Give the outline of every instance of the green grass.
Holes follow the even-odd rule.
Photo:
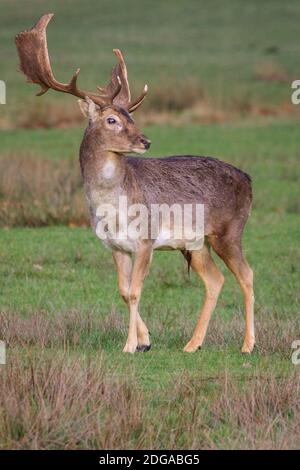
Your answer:
[[[205,408],[215,408],[218,394],[224,392],[223,377],[227,374],[233,382],[241,385],[250,382],[256,387],[273,380],[290,380],[297,369],[291,362],[291,345],[299,332],[299,230],[299,134],[297,122],[272,120],[268,123],[257,123],[175,127],[167,126],[149,126],[145,131],[154,143],[151,154],[184,153],[216,155],[239,166],[251,174],[254,188],[254,209],[246,228],[244,241],[245,253],[255,273],[256,318],[258,346],[250,358],[240,354],[243,337],[244,321],[242,296],[234,278],[217,258],[226,279],[203,349],[194,355],[186,355],[182,351],[194,328],[204,291],[199,279],[192,273],[188,279],[186,266],[180,253],[156,252],[144,289],[141,304],[141,313],[151,331],[152,349],[149,353],[126,356],[121,352],[126,339],[128,314],[119,296],[114,265],[110,254],[88,229],[58,226],[35,229],[17,228],[0,230],[0,304],[4,317],[2,334],[8,343],[8,363],[12,367],[17,358],[21,358],[21,370],[28,371],[27,360],[37,367],[46,367],[47,361],[74,361],[84,365],[101,358],[102,367],[108,377],[117,377],[120,382],[131,380],[143,396],[139,405],[147,408],[146,415],[158,425],[160,413],[181,402],[181,386],[173,392],[174,383],[185,383],[190,393],[196,393],[201,417],[205,400]],[[37,159],[47,158],[58,163],[66,158],[78,166],[77,153],[83,129],[53,130],[18,130],[2,132],[2,153],[21,157],[22,165],[26,165],[26,153]],[[233,445],[235,424],[231,423],[215,432],[211,426],[210,440],[217,446],[242,446],[242,437]],[[147,445],[169,447],[167,436],[173,426],[182,428],[181,415],[171,411],[166,416],[164,438],[153,437]],[[266,442],[255,436],[256,447],[280,446],[273,436]],[[176,437],[172,445],[186,447],[191,445],[188,431],[182,438]],[[126,448],[139,445],[134,433],[121,444]],[[53,448],[58,447],[48,434],[49,443],[43,444],[43,434],[39,432],[40,444]],[[95,446],[90,441],[85,445],[83,439],[79,445]],[[249,435],[243,445],[250,446]],[[266,424],[271,414],[261,419]],[[13,446],[20,445],[17,440],[11,440]],[[28,437],[27,448],[34,442]],[[209,419],[210,411],[202,419]],[[11,326],[5,327],[11,317]]]
[[[2,310],[18,312],[26,317],[39,311],[53,318],[69,311],[81,311],[83,316],[91,313],[93,317],[106,318],[114,308],[127,319],[126,309],[119,297],[114,266],[110,253],[102,247],[100,243],[88,229],[57,227],[53,228],[1,230],[1,273],[2,285],[0,299]],[[299,282],[299,252],[293,248],[297,242],[298,228],[298,215],[272,215],[263,222],[260,212],[253,214],[245,238],[245,250],[251,264],[255,268],[256,300],[256,310],[263,319],[264,315],[290,319],[299,312],[299,297],[297,293],[297,286]],[[141,306],[143,315],[150,325],[156,354],[161,348],[167,356],[169,351],[176,352],[183,344],[181,327],[185,319],[190,326],[196,321],[198,308],[204,292],[198,278],[193,273],[189,280],[180,254],[156,252],[149,276],[146,281]],[[242,317],[242,301],[239,289],[232,275],[222,267],[226,277],[226,282],[221,295],[216,315],[229,320],[234,316]],[[117,331],[117,344],[112,330],[102,336],[100,331],[92,333],[94,348],[102,348],[107,352],[118,353],[125,338],[120,338]],[[171,328],[171,338],[167,340],[167,334],[160,338],[159,331],[155,331],[155,325],[157,321]],[[230,344],[233,354],[238,354],[239,344]],[[90,339],[86,337],[81,342],[83,346]],[[283,283],[283,278],[289,281]]]
[[[26,85],[24,77],[16,72],[18,60],[13,40],[16,33],[32,26],[41,14],[51,11],[55,13],[55,18],[48,29],[49,45],[54,70],[61,81],[67,81],[78,65],[82,69],[80,82],[86,88],[95,89],[96,84],[106,84],[114,59],[111,49],[119,47],[126,53],[130,76],[136,89],[146,82],[154,89],[167,82],[166,91],[193,78],[217,104],[221,105],[233,99],[275,104],[290,100],[290,83],[265,82],[254,80],[256,69],[270,64],[282,70],[290,77],[295,77],[299,71],[298,58],[300,53],[298,37],[298,20],[300,9],[298,0],[280,1],[252,1],[246,5],[242,0],[232,0],[226,3],[215,0],[210,2],[194,0],[187,4],[182,0],[159,2],[143,1],[142,8],[139,0],[130,0],[126,9],[122,1],[90,0],[86,3],[76,0],[70,2],[30,0],[22,10],[16,0],[1,0],[0,34],[1,50],[0,54],[1,70],[1,79],[7,81],[7,107],[1,107],[1,113],[12,115],[33,104],[35,87]],[[50,92],[48,97],[40,98],[49,102],[57,99],[68,104],[71,99],[65,96],[57,96]]]
[[[151,125],[142,130],[151,138],[152,144],[149,155],[193,154],[198,155],[212,155],[226,160],[243,169],[253,177],[254,193],[254,208],[278,212],[299,213],[300,209],[299,192],[299,161],[300,153],[299,124],[290,120],[271,120],[264,123],[253,121],[247,123],[199,125],[188,125],[179,127]],[[20,130],[0,131],[1,145],[1,153],[6,154],[14,153],[21,156],[30,153],[40,158],[44,157],[58,161],[67,158],[74,161],[74,165],[78,165],[77,161],[80,143],[83,133],[83,128],[40,130]]]
[[[256,310],[261,317],[292,318],[299,313],[299,297],[297,291],[299,280],[299,249],[297,245],[299,218],[299,179],[297,173],[299,154],[299,135],[297,125],[290,122],[275,122],[268,125],[250,124],[246,126],[230,125],[189,126],[178,129],[165,126],[152,126],[145,130],[153,142],[153,154],[176,153],[190,153],[216,155],[241,167],[252,175],[254,186],[254,209],[245,232],[245,252],[255,271]],[[33,230],[21,228],[1,231],[1,244],[0,265],[2,284],[0,303],[4,310],[18,312],[26,317],[41,310],[54,319],[57,314],[74,310],[104,319],[113,309],[126,318],[126,312],[118,293],[114,265],[109,251],[105,250],[89,229],[54,227]],[[195,275],[188,279],[185,265],[179,253],[157,253],[155,255],[149,278],[146,282],[140,310],[152,329],[153,352],[143,358],[129,359],[129,364],[147,364],[147,374],[159,370],[162,375],[172,374],[172,365],[177,364],[175,371],[189,369],[197,370],[198,360],[202,365],[207,364],[209,372],[221,366],[221,361],[214,361],[220,352],[209,346],[194,359],[185,358],[180,351],[191,333],[203,293],[203,289]],[[12,131],[4,133],[3,150],[22,154],[31,141],[30,149],[34,154],[53,159],[71,158],[78,165],[76,155],[82,129],[77,129],[42,131]],[[103,334],[93,331],[91,340],[85,333],[80,343],[83,348],[91,341],[94,349],[102,348],[115,368],[121,358],[119,352],[125,339],[125,333],[116,332],[115,338],[113,329]],[[220,299],[216,315],[229,321],[236,316],[242,318],[242,301],[239,289],[231,274],[227,273],[227,280]],[[228,361],[239,369],[242,360],[239,351],[240,343],[233,342],[225,346]],[[270,355],[268,362],[264,356],[263,363],[275,368],[280,366],[282,358],[278,358],[277,364]],[[191,331],[180,331],[185,319]],[[161,335],[161,328],[171,329],[171,335]],[[260,363],[259,355],[255,354],[253,361]]]
[[[45,391],[47,360],[55,367],[71,362],[68,374],[81,363],[83,375],[89,363],[99,361],[109,384],[113,376],[125,387],[128,380],[140,398],[138,402],[151,422],[153,436],[145,427],[145,419],[128,434],[122,434],[122,444],[114,439],[107,444],[79,437],[73,446],[166,447],[212,446],[221,447],[281,447],[282,430],[297,423],[295,405],[288,405],[287,414],[280,415],[284,423],[274,438],[272,423],[278,415],[270,413],[268,404],[261,418],[249,417],[249,429],[245,438],[235,435],[237,424],[229,420],[240,413],[238,406],[245,406],[246,396],[233,388],[247,385],[256,397],[256,387],[261,387],[262,402],[279,393],[279,382],[290,383],[298,368],[291,363],[291,344],[299,335],[299,179],[299,136],[297,125],[291,122],[272,122],[263,126],[256,124],[172,128],[167,126],[152,126],[145,130],[154,143],[153,154],[181,152],[216,155],[245,169],[252,175],[254,186],[254,209],[246,229],[244,243],[246,255],[255,273],[257,348],[251,356],[246,358],[240,354],[244,325],[243,305],[240,290],[232,275],[218,262],[227,278],[202,351],[192,355],[185,355],[181,350],[192,334],[204,292],[201,283],[193,273],[189,280],[185,264],[180,253],[156,253],[144,288],[140,311],[151,331],[152,349],[148,354],[123,355],[122,350],[125,343],[128,315],[118,293],[115,269],[109,251],[105,250],[89,229],[58,226],[35,229],[17,228],[0,230],[0,295],[2,336],[9,344],[7,374],[13,373],[17,359],[21,376],[33,366]],[[39,158],[54,159],[59,167],[60,159],[70,159],[78,166],[76,153],[82,129],[40,131],[12,131],[3,133],[3,152],[22,156],[23,165],[28,150]],[[39,443],[35,442],[26,426],[37,422],[34,412],[24,411],[24,431],[15,430],[14,409],[0,403],[9,428],[3,428],[3,437],[12,432],[11,440],[4,438],[3,447],[31,447],[35,445],[49,448],[66,447],[75,431],[62,432],[58,441],[38,429]],[[231,414],[217,418],[217,431],[209,418],[218,405],[218,396],[224,393],[227,374],[230,378],[233,410]],[[195,427],[196,444],[191,442],[191,432],[187,420],[194,400],[198,400]],[[14,388],[18,402],[23,385],[17,386],[16,378],[6,386]],[[252,425],[258,419],[258,427],[268,439],[253,435]],[[175,433],[173,444],[167,439],[173,428],[182,430],[181,438]],[[201,442],[203,419],[210,432]],[[114,406],[105,411],[112,420],[117,410]],[[162,412],[165,416],[163,431],[157,430]],[[48,405],[36,404],[34,410],[54,406],[44,397]],[[287,447],[292,446],[294,431],[284,442]],[[76,378],[76,372],[65,379],[71,385]],[[123,410],[132,415],[134,409],[128,403]],[[138,443],[139,432],[145,433],[144,444]],[[120,425],[116,424],[107,434],[112,437]],[[298,393],[293,381],[291,398]],[[27,436],[26,444],[15,435]],[[32,403],[39,403],[39,395],[32,399]],[[103,417],[99,417],[100,422],[107,423]]]
[[[299,448],[300,427],[299,368],[291,363],[291,342],[299,337],[299,257],[299,164],[300,152],[299,119],[294,115],[269,118],[247,114],[248,103],[275,106],[290,102],[290,83],[254,80],[257,68],[271,65],[293,79],[299,72],[298,21],[300,6],[296,0],[208,2],[195,0],[157,2],[130,0],[127,8],[122,1],[28,1],[22,10],[17,0],[2,0],[0,24],[0,77],[7,85],[7,105],[0,107],[0,122],[18,125],[22,114],[34,115],[42,110],[44,120],[49,105],[58,114],[73,101],[69,96],[57,96],[52,92],[40,99],[34,97],[35,87],[26,85],[23,75],[15,73],[18,60],[13,41],[15,33],[31,26],[42,13],[54,11],[55,17],[48,30],[49,46],[55,73],[60,80],[67,81],[76,67],[81,66],[80,84],[89,89],[107,82],[114,60],[112,49],[119,46],[125,53],[134,91],[147,81],[154,95],[162,85],[171,94],[179,83],[184,97],[184,86],[197,85],[218,109],[235,102],[243,112],[233,121],[223,124],[198,125],[186,109],[181,116],[180,125],[149,125],[142,129],[152,142],[151,155],[191,154],[216,156],[241,168],[252,176],[254,196],[253,211],[245,230],[244,250],[255,274],[257,348],[250,357],[241,355],[244,325],[243,299],[237,282],[215,255],[226,280],[202,350],[190,356],[181,352],[192,333],[205,292],[194,272],[189,279],[186,265],[180,253],[156,252],[143,292],[140,311],[151,332],[152,348],[148,354],[123,355],[122,350],[126,340],[128,313],[118,293],[116,274],[111,255],[93,235],[91,229],[56,225],[40,228],[8,228],[2,211],[0,235],[0,339],[7,341],[7,366],[0,366],[0,448],[243,448]],[[10,219],[24,223],[31,218],[30,205],[38,201],[32,211],[42,211],[45,204],[54,214],[64,197],[45,197],[42,186],[59,188],[60,175],[67,179],[68,168],[78,168],[78,151],[85,123],[80,127],[61,129],[0,129],[0,163],[4,175],[0,182],[0,209],[17,211],[19,206],[10,194],[15,178],[24,184],[19,194],[25,195],[31,177],[37,189],[28,198],[23,216]],[[53,187],[42,171],[50,172],[57,170]],[[68,162],[60,174],[60,161]],[[47,162],[41,167],[34,163],[43,159]],[[79,180],[72,174],[75,190]],[[53,214],[48,223],[58,223]]]
[[[291,361],[291,343],[299,334],[299,251],[296,247],[299,234],[299,215],[256,210],[252,215],[245,234],[245,251],[255,273],[257,347],[251,356],[245,357],[240,351],[243,338],[244,319],[242,298],[236,281],[218,260],[226,280],[202,350],[189,356],[181,351],[193,332],[204,290],[195,274],[188,278],[185,264],[179,253],[156,252],[145,284],[140,310],[151,332],[152,350],[146,354],[124,355],[122,349],[125,343],[128,312],[119,297],[115,270],[109,251],[105,250],[89,229],[58,227],[34,229],[18,228],[0,231],[0,267],[1,289],[0,295],[2,334],[8,345],[6,370],[9,377],[16,367],[19,372],[7,387],[13,387],[11,392],[17,402],[24,400],[22,390],[30,383],[26,378],[33,367],[40,392],[28,388],[32,411],[19,411],[17,421],[9,403],[1,406],[8,428],[3,427],[2,448],[141,448],[257,448],[274,448],[299,446],[298,431],[292,431],[298,421],[295,401],[298,394],[298,368]],[[88,419],[88,433],[97,434],[86,410],[79,400],[80,407],[72,418],[73,388],[82,373],[81,385],[86,388],[84,379],[89,367],[96,376],[94,384],[104,380],[104,390],[108,390],[112,381],[117,381],[112,394],[98,405],[93,398],[93,389],[89,386],[84,395],[91,403],[88,408],[95,407],[102,432],[101,436],[90,441],[85,435],[84,419]],[[63,410],[72,417],[62,417],[48,386],[48,367],[52,383],[61,380],[66,389]],[[46,408],[52,417],[50,421],[41,412]],[[66,367],[66,377],[60,375],[60,367]],[[72,432],[74,419],[80,422]],[[120,431],[125,418],[126,431]],[[278,429],[274,431],[274,423],[279,421]],[[283,432],[289,428],[288,438]]]

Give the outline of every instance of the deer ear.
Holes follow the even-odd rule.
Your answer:
[[[99,115],[99,111],[101,110],[100,106],[99,106],[93,102],[90,98],[86,97],[85,100],[78,100],[79,107],[83,115],[89,119],[89,121],[94,122]]]

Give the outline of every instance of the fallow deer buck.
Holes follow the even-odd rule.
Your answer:
[[[147,93],[147,85],[138,99],[132,102],[124,59],[120,50],[114,50],[119,62],[113,69],[110,83],[104,88],[98,88],[99,94],[79,89],[77,85],[78,69],[68,84],[58,83],[53,74],[49,59],[46,35],[46,27],[54,14],[45,14],[31,30],[22,32],[15,37],[20,60],[21,71],[27,76],[28,81],[41,85],[40,96],[50,89],[71,94],[79,98],[80,108],[89,120],[80,149],[80,164],[93,227],[96,231],[102,220],[97,210],[102,204],[110,204],[117,215],[117,233],[106,230],[105,245],[110,248],[118,271],[118,280],[120,293],[129,309],[129,330],[124,352],[146,351],[150,349],[149,332],[139,313],[139,304],[143,283],[149,267],[154,249],[177,249],[182,252],[193,269],[204,282],[206,293],[204,303],[193,336],[184,348],[185,352],[193,352],[200,348],[204,340],[210,318],[215,306],[224,281],[223,276],[211,256],[211,246],[235,276],[243,291],[246,315],[246,330],[242,352],[250,353],[254,346],[254,315],[253,274],[243,254],[241,241],[244,227],[250,212],[252,200],[251,180],[248,175],[231,165],[211,157],[186,155],[155,158],[129,157],[128,153],[144,153],[150,146],[150,140],[142,134],[133,121],[131,113],[141,105]],[[121,221],[119,202],[120,196],[127,197],[128,205],[139,204],[149,209],[152,204],[171,206],[175,204],[182,206],[198,203],[204,206],[204,243],[192,250],[185,236],[177,239],[160,226],[156,237],[144,237],[137,231],[135,236],[120,237],[120,233],[125,229]],[[169,226],[174,228],[177,223],[174,216]],[[151,223],[148,211],[144,222]]]

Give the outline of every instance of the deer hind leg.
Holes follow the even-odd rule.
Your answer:
[[[254,319],[254,302],[253,279],[253,272],[246,260],[243,254],[240,238],[236,243],[232,238],[228,239],[222,237],[210,240],[211,244],[216,252],[223,260],[228,267],[233,272],[239,283],[244,296],[246,321],[245,330],[245,336],[242,351],[244,353],[251,353],[255,344]]]
[[[206,244],[201,251],[192,251],[191,265],[192,267],[202,279],[204,283],[206,292],[205,298],[195,330],[191,339],[187,344],[184,349],[185,352],[194,352],[201,347],[204,340],[210,319],[216,305],[218,297],[224,282],[224,277],[212,259],[209,246]]]
[[[131,282],[133,275],[132,262],[130,254],[119,251],[114,251],[113,255],[118,271],[118,280],[120,295],[121,295],[129,310],[131,319],[130,322],[129,330],[131,337],[127,342],[124,350],[126,353],[128,348],[133,350],[127,352],[133,352],[136,350],[140,352],[145,352],[149,350],[151,346],[148,328],[140,316],[138,310],[134,313],[136,326],[135,329],[131,316],[131,310],[132,304],[130,296],[131,294]],[[137,344],[134,349],[134,344],[136,343],[135,336],[137,337]],[[131,347],[127,346],[131,342]],[[136,328],[136,334],[133,332]]]

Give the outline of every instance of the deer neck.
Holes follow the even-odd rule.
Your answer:
[[[125,168],[124,155],[115,152],[111,150],[101,149],[96,154],[94,165],[92,165],[94,173],[95,184],[100,188],[113,188],[120,185],[124,179],[125,173]]]
[[[126,170],[126,166],[123,154],[118,153],[111,150],[101,141],[101,135],[91,131],[86,132],[80,148],[80,164],[86,190],[89,191],[95,189],[103,191],[109,191],[121,185],[125,177]]]
[[[86,196],[91,216],[92,225],[96,226],[97,217],[96,219],[97,210],[104,204],[108,204],[117,207],[120,196],[127,192],[124,188],[127,177],[128,170],[124,155],[108,149],[101,139],[101,135],[89,129],[86,132],[81,145],[80,152],[80,163]]]

